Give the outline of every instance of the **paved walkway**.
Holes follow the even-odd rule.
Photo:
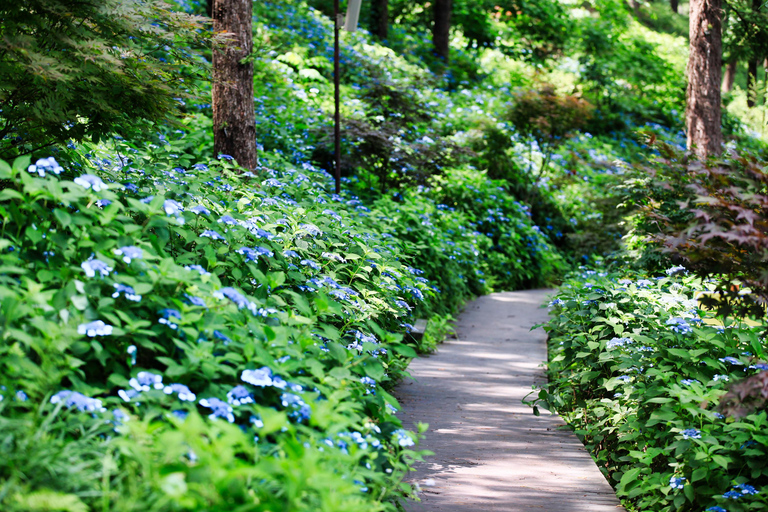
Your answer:
[[[409,429],[417,422],[429,423],[429,429],[420,448],[435,452],[408,479],[422,484],[421,502],[407,503],[406,511],[483,512],[498,511],[595,512],[623,510],[608,483],[574,434],[556,428],[564,424],[561,419],[544,411],[539,418],[521,400],[544,375],[540,363],[546,360],[545,332],[540,329],[530,333],[531,326],[546,320],[548,310],[540,308],[551,289],[492,294],[469,303],[457,323],[457,340],[446,340],[436,355],[412,361],[410,371],[414,380],[406,380],[395,391],[403,407],[402,418]],[[426,487],[423,482],[432,479],[435,485]]]

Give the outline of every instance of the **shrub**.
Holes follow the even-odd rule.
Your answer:
[[[668,258],[674,262],[681,263],[701,277],[717,279],[715,294],[706,299],[706,305],[716,307],[721,314],[752,315],[762,316],[768,295],[768,270],[765,265],[765,256],[768,249],[768,220],[764,214],[768,201],[765,191],[768,180],[764,170],[765,162],[753,155],[728,152],[723,158],[702,163],[666,144],[658,144],[659,156],[638,171],[646,176],[628,183],[631,197],[641,208],[636,231],[648,239],[646,260]]]
[[[697,307],[696,296],[710,287],[698,279],[684,276],[685,270],[677,266],[660,277],[600,273],[585,270],[570,277],[552,303],[552,316],[545,328],[549,334],[549,384],[539,391],[537,402],[559,412],[581,438],[629,510],[722,510],[737,511],[762,509],[765,502],[764,490],[768,480],[768,440],[764,434],[768,421],[765,408],[752,408],[735,417],[723,416],[719,402],[726,399],[727,386],[748,376],[742,389],[752,380],[765,377],[767,346],[760,334],[762,326],[751,327],[743,323],[719,327],[712,317]]]

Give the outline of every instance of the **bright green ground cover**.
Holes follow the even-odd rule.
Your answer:
[[[768,478],[768,444],[766,410],[759,410],[742,417],[724,416],[718,406],[728,384],[768,369],[763,328],[728,322],[727,328],[697,307],[696,294],[708,287],[678,268],[659,276],[583,270],[568,278],[551,304],[551,321],[544,327],[549,333],[549,386],[539,392],[540,404],[560,413],[581,437],[629,510],[705,510],[723,511],[764,510],[768,503],[764,486]]]

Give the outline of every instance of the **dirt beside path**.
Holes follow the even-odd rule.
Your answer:
[[[417,422],[429,423],[427,437],[420,447],[435,452],[408,478],[422,485],[421,502],[409,502],[405,509],[410,512],[434,511],[457,512],[514,511],[583,512],[622,511],[619,501],[576,435],[556,428],[564,424],[560,418],[544,412],[538,418],[521,401],[544,376],[540,363],[546,360],[545,332],[541,329],[531,332],[530,327],[547,319],[547,310],[542,307],[552,289],[489,294],[470,303],[457,322],[457,338],[446,341],[435,355],[414,360],[409,368],[413,379],[399,385],[395,392],[403,407],[402,417],[407,428],[413,428]],[[427,480],[434,480],[434,486],[423,486]]]

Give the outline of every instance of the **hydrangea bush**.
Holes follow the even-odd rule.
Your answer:
[[[768,479],[768,446],[766,409],[755,408],[732,417],[720,402],[730,385],[747,377],[765,373],[768,347],[762,335],[764,327],[737,323],[726,326],[698,307],[697,297],[715,285],[687,276],[683,267],[674,267],[658,278],[583,270],[569,278],[551,304],[552,318],[545,328],[549,334],[549,385],[539,391],[534,403],[560,413],[583,440],[629,510],[693,510],[736,511],[764,509],[767,503],[764,489]]]
[[[484,280],[485,253],[502,233],[517,242],[511,255],[537,261],[558,261],[521,209],[493,213],[505,220],[497,225],[461,206],[438,205],[432,190],[364,203],[350,194],[333,195],[330,176],[307,164],[297,167],[266,153],[258,173],[237,174],[227,154],[212,162],[192,162],[188,154],[176,155],[171,147],[137,150],[123,142],[115,155],[97,147],[69,166],[50,158],[1,163],[0,299],[3,343],[0,355],[0,423],[4,436],[0,448],[0,474],[6,490],[0,500],[7,510],[29,510],[49,501],[68,511],[100,507],[111,510],[197,510],[235,505],[245,510],[395,510],[395,502],[410,491],[400,480],[419,453],[412,450],[418,435],[403,429],[395,414],[399,406],[388,390],[401,378],[415,349],[402,341],[414,312],[428,316],[455,310],[465,298],[491,288]],[[478,189],[472,200],[487,201]]]

